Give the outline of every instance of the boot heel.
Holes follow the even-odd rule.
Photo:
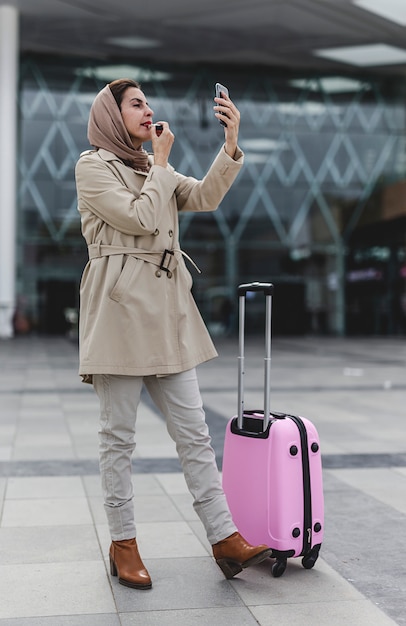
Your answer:
[[[223,573],[226,578],[229,579],[233,578],[234,576],[242,571],[241,565],[237,562],[230,559],[220,559],[216,561]]]
[[[110,572],[112,576],[117,576],[117,568],[111,556],[110,557]]]

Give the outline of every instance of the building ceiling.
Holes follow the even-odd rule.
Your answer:
[[[403,26],[389,19],[366,10],[363,5],[366,0],[239,0],[135,0],[0,0],[0,5],[5,4],[17,7],[21,14],[20,45],[22,53],[43,53],[94,59],[104,63],[119,63],[126,60],[160,63],[192,63],[242,66],[257,65],[274,68],[351,74],[360,70],[397,74],[406,74],[406,0],[381,0],[384,5],[398,2],[405,19]],[[367,49],[366,61],[358,62],[350,49],[344,63],[328,56],[331,49],[356,46],[377,46]],[[400,49],[400,58],[382,65],[381,54],[388,46]]]

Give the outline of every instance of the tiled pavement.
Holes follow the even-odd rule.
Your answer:
[[[98,401],[90,386],[82,384],[77,375],[77,346],[63,338],[20,337],[0,343],[0,626],[214,626],[375,625],[406,624],[406,346],[404,338],[276,338],[273,345],[271,402],[274,409],[299,413],[313,420],[319,431],[323,453],[326,512],[325,538],[320,557],[313,570],[302,569],[299,559],[290,560],[285,574],[276,580],[270,575],[271,561],[247,570],[232,581],[226,581],[215,563],[201,525],[194,512],[174,450],[162,420],[145,395],[138,423],[138,444],[133,466],[140,550],[153,579],[153,589],[144,592],[125,588],[109,575],[107,559],[109,539],[100,493],[97,459]],[[200,367],[199,376],[214,445],[221,463],[224,428],[236,405],[236,342],[229,339],[217,341],[220,357]],[[262,346],[256,338],[246,345],[247,377],[246,406],[259,407],[261,402]]]

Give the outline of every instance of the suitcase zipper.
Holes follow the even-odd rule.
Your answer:
[[[302,451],[302,463],[304,506],[304,516],[303,539],[303,549],[301,555],[305,555],[311,548],[312,538],[312,511],[311,492],[310,471],[310,467],[308,447],[308,440],[306,428],[302,420],[297,416],[288,415],[288,417],[294,421],[299,431]]]

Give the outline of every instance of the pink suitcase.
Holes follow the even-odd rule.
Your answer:
[[[236,526],[243,536],[252,544],[266,544],[273,549],[272,557],[276,559],[272,567],[272,575],[277,578],[283,574],[289,557],[302,557],[302,565],[307,569],[312,568],[318,557],[323,538],[324,524],[324,507],[320,445],[317,430],[310,420],[301,417],[270,411],[271,320],[273,285],[269,283],[251,283],[239,286],[239,339],[238,414],[228,422],[225,436],[223,462],[223,486]],[[264,380],[264,410],[244,411],[244,347],[245,301],[247,292],[264,292],[266,299],[265,363]]]

